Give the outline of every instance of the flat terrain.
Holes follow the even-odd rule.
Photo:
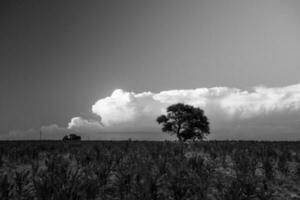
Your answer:
[[[25,200],[29,199],[54,200],[90,200],[94,199],[101,200],[119,199],[126,200],[169,200],[182,200],[186,199],[193,200],[204,199],[213,200],[280,199],[285,200],[300,199],[300,142],[265,142],[215,141],[181,144],[176,142],[98,141],[68,142],[56,141],[1,141],[0,146],[0,200],[12,199]]]

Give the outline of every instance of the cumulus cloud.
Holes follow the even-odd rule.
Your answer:
[[[101,117],[106,130],[122,130],[123,127],[127,130],[141,130],[145,129],[150,130],[157,131],[158,126],[155,121],[156,117],[164,112],[167,106],[180,102],[203,108],[211,121],[212,133],[211,138],[232,139],[299,139],[298,132],[300,125],[299,121],[300,113],[300,84],[290,86],[273,88],[260,86],[249,90],[244,90],[236,88],[223,87],[203,88],[184,90],[170,90],[157,93],[147,92],[137,93],[124,91],[120,89],[115,90],[111,96],[98,100],[92,107],[92,111]],[[104,127],[99,127],[100,131]]]
[[[136,129],[141,128],[152,127],[155,118],[154,116],[161,113],[164,107],[161,103],[153,98],[154,94],[150,92],[145,92],[136,94],[133,92],[128,92],[118,89],[113,92],[111,96],[101,99],[95,103],[92,107],[93,112],[101,117],[103,125],[108,129],[113,129],[119,127],[128,129],[132,128]]]
[[[103,126],[100,121],[98,121],[90,119],[85,119],[81,117],[75,117],[73,118],[72,118],[68,125],[68,129],[77,132],[82,132],[95,133],[99,132],[102,128]]]
[[[160,128],[155,120],[158,115],[163,114],[168,106],[179,102],[199,107],[203,109],[210,120],[211,126],[211,130],[210,139],[241,139],[264,140],[300,140],[300,84],[283,87],[268,87],[260,86],[245,90],[237,88],[223,87],[202,88],[179,90],[169,90],[156,93],[150,92],[144,92],[138,93],[117,89],[109,96],[98,100],[91,108],[93,113],[97,118],[91,116],[87,117],[78,116],[71,119],[67,127],[61,127],[55,124],[41,127],[41,129],[46,138],[61,138],[64,134],[72,132],[80,134],[84,138],[88,135],[95,139],[125,139],[129,138],[138,139],[171,139],[167,135],[160,132]],[[11,131],[10,138],[39,138],[38,130],[31,129],[26,131]]]

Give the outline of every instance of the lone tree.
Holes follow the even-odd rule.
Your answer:
[[[202,140],[206,135],[210,133],[209,124],[208,118],[204,115],[204,111],[202,109],[181,103],[176,104],[172,105],[167,108],[167,114],[159,116],[156,121],[160,124],[162,124],[162,131],[167,132],[171,134],[176,134],[177,138],[181,141],[185,141],[189,139],[197,140]]]

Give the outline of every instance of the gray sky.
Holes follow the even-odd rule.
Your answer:
[[[137,92],[149,91],[156,92],[173,89],[187,89],[220,86],[235,87],[245,89],[259,85],[264,85],[274,87],[285,86],[299,83],[300,61],[300,1],[255,0],[217,1],[212,0],[202,1],[165,1],[157,0],[139,1],[113,1],[37,1],[7,1],[0,1],[0,89],[1,93],[0,104],[0,133],[4,134],[14,129],[26,130],[54,123],[64,127],[72,117],[89,115],[92,106],[97,100],[108,96],[117,88]]]

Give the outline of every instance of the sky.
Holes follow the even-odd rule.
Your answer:
[[[182,102],[201,107],[210,119],[212,131],[209,138],[216,139],[300,140],[300,82],[299,78],[300,68],[300,1],[258,0],[232,0],[224,1],[208,0],[204,1],[156,0],[144,0],[74,1],[2,0],[0,4],[0,139],[37,139],[41,129],[45,139],[60,139],[64,134],[75,132],[87,139],[144,139],[151,140],[172,139],[168,135],[161,133],[160,128],[155,122],[156,116],[163,113],[166,107],[173,103]]]

